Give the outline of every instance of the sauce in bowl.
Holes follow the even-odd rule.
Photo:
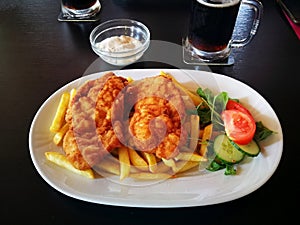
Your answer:
[[[142,43],[138,40],[129,36],[123,35],[119,36],[114,36],[107,38],[100,42],[96,44],[96,47],[100,50],[102,51],[115,53],[118,52],[122,52],[139,48],[141,45],[142,47]]]

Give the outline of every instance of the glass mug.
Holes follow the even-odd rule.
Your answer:
[[[99,0],[61,0],[61,10],[64,17],[74,18],[79,19],[90,18],[96,15],[100,10],[101,6]]]
[[[263,10],[262,4],[256,0],[192,0],[192,4],[189,27],[188,36],[187,40],[193,52],[204,62],[211,62],[226,60],[230,54],[232,48],[239,47],[243,47],[251,41],[257,30]],[[233,34],[236,24],[237,17],[242,5],[246,5],[253,11],[252,26],[250,26],[250,30],[247,37],[241,40],[233,40]],[[249,20],[249,18],[242,18],[244,19]]]

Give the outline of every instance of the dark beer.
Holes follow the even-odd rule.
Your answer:
[[[236,19],[239,9],[240,4],[240,0],[193,0],[192,5],[189,29],[188,39],[191,45],[195,48],[202,51],[209,52],[215,52],[225,50],[231,38],[235,24]]]
[[[62,0],[62,4],[66,7],[70,9],[78,10],[87,9],[93,6],[97,1],[98,0]]]

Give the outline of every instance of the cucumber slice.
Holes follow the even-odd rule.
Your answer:
[[[240,145],[231,140],[230,139],[231,144],[238,150],[251,157],[255,157],[256,156],[260,153],[261,150],[259,145],[256,141],[252,140],[251,142],[246,145]]]
[[[234,164],[238,163],[242,161],[245,155],[244,153],[238,150],[232,145],[228,137],[224,134],[220,134],[215,138],[213,146],[215,152],[218,159],[220,159],[223,163],[228,164]]]

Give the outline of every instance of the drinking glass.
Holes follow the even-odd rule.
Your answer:
[[[201,62],[210,63],[216,63],[216,64],[224,62],[228,63],[228,58],[231,52],[232,48],[242,47],[248,44],[252,39],[256,33],[261,17],[263,9],[262,3],[257,0],[192,0],[188,34],[184,44],[185,48],[198,60]],[[238,24],[244,22],[251,23],[250,26],[244,26],[243,29],[247,29],[247,36],[242,39],[237,39],[232,35],[235,28],[239,29],[242,27]],[[237,21],[238,13],[243,9],[252,11],[242,18],[243,21]]]
[[[61,12],[58,18],[59,21],[94,21],[98,20],[98,15],[100,11],[101,7],[100,1],[98,0],[61,0]]]

